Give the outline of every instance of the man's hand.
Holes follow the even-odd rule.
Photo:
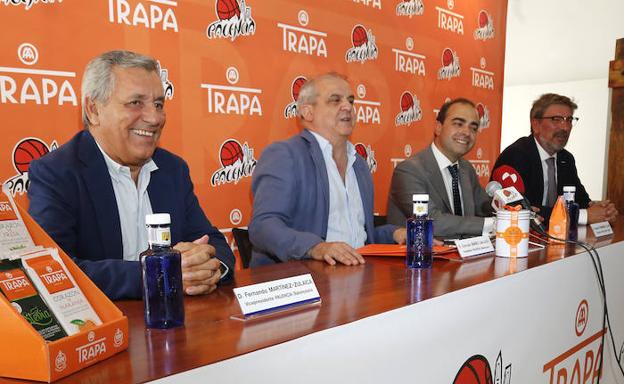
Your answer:
[[[405,244],[407,235],[406,228],[397,228],[393,233],[393,240],[398,244]]]
[[[311,248],[308,252],[308,254],[312,259],[324,261],[331,265],[334,265],[339,262],[345,265],[357,265],[366,263],[364,259],[357,251],[347,244],[343,242],[322,242]]]
[[[587,210],[587,220],[589,224],[606,221],[614,221],[618,214],[618,212],[613,203],[608,200],[602,201],[593,201],[589,203],[589,207]]]
[[[208,244],[208,235],[204,236],[192,242],[180,242],[173,247],[181,252],[182,260],[182,268],[184,292],[189,295],[207,294],[215,290],[221,276],[220,265],[220,261],[215,257],[216,251],[214,247]]]

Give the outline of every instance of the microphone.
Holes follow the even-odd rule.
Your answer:
[[[492,180],[497,181],[505,188],[508,187],[514,187],[519,193],[523,194],[525,191],[525,186],[522,178],[518,171],[514,168],[508,165],[501,165],[494,170],[492,174]]]
[[[485,188],[485,190],[488,195],[488,196],[493,197],[495,192],[503,188],[501,184],[497,181],[493,180],[489,182],[488,182]]]
[[[528,210],[531,214],[531,227],[536,231],[542,234],[546,231],[544,225],[540,222],[535,214],[531,209],[531,205],[527,198],[522,195],[515,187],[511,186],[504,188],[502,186],[498,181],[490,181],[486,186],[486,191],[492,198],[492,206],[496,211],[503,210],[505,205],[514,206],[519,205],[524,209]]]

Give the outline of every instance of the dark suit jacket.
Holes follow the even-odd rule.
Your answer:
[[[532,206],[540,208],[540,214],[548,221],[552,207],[543,207],[542,204],[544,183],[542,166],[538,150],[533,135],[519,138],[519,139],[504,150],[500,155],[495,163],[492,175],[493,181],[496,169],[504,165],[510,166],[516,170],[522,179],[524,186],[524,191],[519,188],[516,188],[528,199]],[[557,191],[558,195],[563,195],[563,186],[576,186],[576,193],[575,197],[581,208],[587,208],[590,201],[591,201],[587,192],[579,179],[573,155],[564,149],[557,153]],[[503,180],[495,180],[501,182],[503,185]]]
[[[142,294],[139,262],[129,262],[122,259],[123,247],[118,210],[112,184],[105,161],[91,134],[86,130],[78,133],[67,143],[38,160],[31,163],[29,170],[30,185],[28,191],[30,202],[29,213],[55,241],[80,267],[110,299],[141,298]],[[182,241],[193,241],[207,233],[210,238],[208,242],[216,248],[218,258],[230,267],[230,273],[233,273],[234,257],[224,237],[206,218],[194,193],[187,165],[182,159],[165,150],[157,148],[152,158],[159,168],[151,174],[148,190],[153,213],[169,213],[171,217],[172,244]]]
[[[466,160],[460,159],[458,163],[460,181],[463,203],[463,210],[464,216],[457,216],[453,214],[452,204],[450,203],[441,172],[430,145],[410,158],[400,163],[394,170],[388,200],[387,214],[388,222],[397,225],[404,225],[407,218],[413,215],[413,206],[412,195],[420,193],[429,194],[429,216],[434,219],[434,236],[452,238],[456,237],[482,235],[484,217],[492,215],[491,200],[479,183],[474,167]]]
[[[249,228],[250,239],[253,245],[252,266],[305,258],[308,250],[326,238],[329,213],[329,182],[323,155],[317,141],[311,133],[306,130],[286,141],[273,143],[265,149],[255,168],[252,179],[252,189],[254,196],[253,216]],[[368,167],[361,157],[357,156],[353,166],[356,175],[364,209],[367,243],[383,242],[391,243],[395,226],[387,225],[375,228],[373,222],[373,182]]]

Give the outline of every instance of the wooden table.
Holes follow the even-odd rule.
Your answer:
[[[291,262],[277,265],[237,271],[236,283],[221,287],[213,294],[201,297],[189,297],[185,299],[186,327],[165,331],[144,329],[142,301],[120,301],[115,304],[130,318],[130,345],[128,350],[59,381],[59,383],[128,383],[149,381],[214,363],[355,321],[487,282],[561,260],[584,250],[559,246],[533,251],[521,263],[491,256],[468,262],[436,261],[431,270],[416,271],[405,268],[403,259],[394,257],[369,257],[365,265],[356,267],[332,266],[316,261]],[[311,272],[322,299],[322,304],[288,315],[244,322],[229,318],[240,312],[232,291],[233,287],[263,282]],[[614,227],[615,235],[599,242],[591,236],[587,236],[587,242],[602,246],[624,240],[624,217],[620,216]],[[0,382],[19,382],[0,378]]]

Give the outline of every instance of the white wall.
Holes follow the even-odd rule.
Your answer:
[[[610,93],[607,85],[608,63],[614,58],[615,42],[618,38],[624,38],[624,22],[620,19],[624,12],[624,1],[620,0],[509,0],[508,6],[502,127],[501,140],[501,150],[518,138],[529,133],[529,111],[532,103],[540,94],[548,92],[560,93],[575,99],[579,107],[576,113],[580,120],[573,130],[567,147],[575,156],[581,180],[593,199],[601,199],[606,191],[606,165],[608,136]]]

